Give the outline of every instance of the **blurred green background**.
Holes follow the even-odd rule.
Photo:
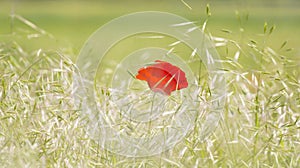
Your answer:
[[[238,40],[260,40],[264,30],[264,23],[267,21],[269,28],[274,24],[276,28],[266,43],[272,48],[279,49],[284,41],[288,41],[287,48],[293,48],[293,50],[288,52],[287,55],[299,56],[300,50],[300,9],[300,1],[296,0],[251,0],[246,1],[242,0],[203,0],[185,0],[192,8],[191,10],[183,4],[181,0],[129,0],[125,1],[117,0],[98,0],[77,1],[65,0],[61,1],[55,0],[16,0],[12,1],[6,0],[0,2],[0,41],[16,41],[22,45],[25,49],[54,48],[71,48],[76,56],[84,43],[92,33],[102,25],[111,20],[122,15],[134,12],[149,10],[161,11],[175,13],[193,21],[197,21],[200,27],[207,17],[205,12],[206,4],[209,2],[212,14],[207,25],[207,32],[212,34],[213,36],[231,38]],[[12,20],[12,14],[18,15],[25,18],[54,36],[53,40],[46,36],[36,38],[27,34],[34,34],[35,29],[29,32],[28,26],[21,22],[15,17]],[[224,29],[233,31],[229,34],[223,31]],[[243,35],[240,34],[242,29],[244,30]]]

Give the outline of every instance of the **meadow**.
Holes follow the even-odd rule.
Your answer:
[[[136,0],[128,1],[33,1],[0,1],[0,167],[300,167],[300,38],[300,19],[299,2],[295,1],[204,1],[140,1]],[[73,98],[72,86],[74,72],[78,71],[75,63],[81,48],[90,35],[101,26],[113,19],[129,13],[149,10],[161,11],[173,13],[191,20],[213,40],[224,67],[219,72],[225,75],[227,92],[225,106],[220,114],[220,121],[207,138],[200,138],[202,123],[196,121],[194,127],[175,147],[153,156],[135,158],[122,156],[104,149],[87,133],[85,120],[81,115],[80,107]],[[109,79],[100,79],[110,69],[114,70],[123,57],[135,50],[148,46],[171,48],[169,45],[177,41],[173,38],[166,38],[162,41],[130,37],[118,43],[107,55],[95,81],[100,83]],[[110,108],[111,98],[110,93],[101,86],[96,86],[103,108]],[[191,68],[204,87],[209,78],[205,70],[197,72],[199,64],[191,64]],[[174,52],[184,55],[187,60],[194,50],[178,45]],[[204,104],[210,101],[209,89],[207,85],[198,96]],[[128,126],[127,131],[133,129]]]

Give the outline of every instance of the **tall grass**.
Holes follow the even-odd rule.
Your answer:
[[[229,39],[231,31],[227,31],[228,37],[212,37],[222,56],[222,60],[224,67],[220,72],[226,75],[228,94],[226,98],[226,106],[222,114],[220,123],[214,133],[203,141],[199,136],[201,124],[196,122],[194,128],[184,140],[178,144],[174,148],[155,156],[140,158],[129,158],[112,153],[103,149],[87,135],[83,120],[80,116],[80,109],[73,99],[72,94],[72,76],[77,67],[69,58],[74,57],[68,48],[57,50],[42,50],[26,51],[17,42],[0,43],[0,167],[7,167],[298,167],[300,163],[300,80],[299,63],[285,56],[284,48],[288,49],[284,41],[280,49],[274,49],[268,46],[267,40],[272,38],[272,33],[274,28],[262,25],[261,41],[233,39]],[[22,17],[23,24],[29,24],[29,21]],[[38,35],[49,34],[39,30]],[[251,67],[247,64],[256,64]]]

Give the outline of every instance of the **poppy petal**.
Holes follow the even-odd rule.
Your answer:
[[[160,92],[166,94],[166,95],[170,95],[173,91],[182,89],[188,87],[188,83],[184,72],[179,68],[167,62],[159,60],[156,60],[155,63],[149,66],[144,67],[138,70],[138,75],[137,73],[136,78],[140,80],[147,81],[148,85],[152,91],[156,92]]]

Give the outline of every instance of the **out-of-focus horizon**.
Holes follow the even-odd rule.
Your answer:
[[[144,1],[137,0],[127,1],[107,0],[95,1],[97,0],[79,1],[73,1],[69,0],[57,1],[44,0],[40,1],[36,0],[28,0],[22,1],[17,0],[13,1],[4,1],[0,2],[0,32],[1,40],[19,40],[20,36],[11,36],[11,34],[19,34],[26,33],[26,26],[17,19],[12,17],[14,14],[25,18],[39,27],[50,33],[55,37],[55,41],[33,40],[24,43],[24,45],[34,49],[37,44],[41,47],[49,47],[65,45],[71,46],[77,53],[89,36],[98,28],[109,21],[117,17],[134,12],[147,11],[160,11],[173,13],[184,17],[190,20],[198,22],[200,26],[207,17],[205,11],[206,5],[210,4],[211,14],[207,27],[207,31],[213,35],[222,37],[225,33],[221,31],[225,29],[232,31],[235,37],[242,27],[253,39],[263,32],[263,27],[266,21],[269,27],[275,25],[276,29],[272,35],[275,40],[270,42],[272,47],[279,48],[283,41],[288,41],[289,46],[295,50],[293,52],[299,54],[300,51],[299,40],[300,33],[299,29],[300,25],[300,2],[296,0],[266,0],[262,1],[258,0],[247,1],[239,0],[231,0],[223,1],[219,0],[209,1],[202,1],[188,0],[184,1],[190,6],[185,5],[181,0],[163,0]]]

